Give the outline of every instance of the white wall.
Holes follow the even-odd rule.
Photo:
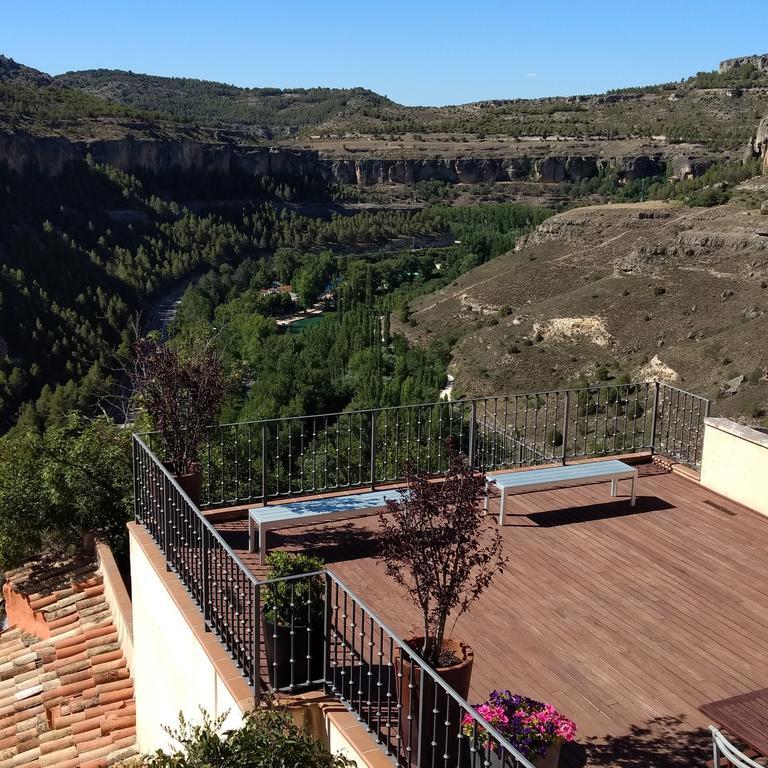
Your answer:
[[[237,669],[231,659],[223,658],[226,652],[210,633],[202,634],[202,616],[188,595],[184,594],[175,575],[164,573],[165,566],[159,551],[146,532],[134,524],[129,527],[133,617],[133,674],[135,689],[138,748],[144,753],[171,747],[171,740],[163,729],[164,725],[176,726],[180,710],[188,719],[199,720],[201,706],[213,717],[229,712],[224,728],[236,727],[241,723],[243,702],[237,700],[224,680],[228,665],[233,671]],[[222,652],[217,665],[211,657],[216,655],[216,644]]]
[[[706,418],[701,470],[700,483],[714,491],[761,513],[768,515],[768,434],[723,418]]]

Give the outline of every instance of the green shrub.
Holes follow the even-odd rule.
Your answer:
[[[239,728],[221,732],[224,716],[213,719],[203,711],[201,724],[192,724],[179,714],[179,727],[164,729],[179,746],[175,751],[167,753],[160,750],[146,759],[147,768],[285,768],[289,766],[301,766],[305,768],[347,768],[355,765],[342,756],[330,754],[323,744],[295,724],[289,712],[270,702],[245,715],[243,725]]]
[[[303,625],[306,620],[312,625],[322,621],[324,613],[324,582],[321,576],[305,578],[299,578],[266,585],[262,593],[265,609],[265,614],[269,621],[281,625],[290,625],[292,612],[295,625]],[[322,559],[305,555],[278,551],[273,551],[266,558],[269,569],[267,579],[286,579],[323,570],[326,566]]]
[[[30,427],[18,427],[0,439],[0,569],[10,568],[44,551],[68,552],[78,550],[84,531],[95,531],[106,537],[119,553],[125,546],[126,523],[131,516],[132,504],[130,433],[105,417],[90,420],[73,413],[41,433]]]
[[[562,446],[563,442],[563,436],[562,432],[558,429],[549,429],[546,435],[547,445],[554,447],[558,447]]]

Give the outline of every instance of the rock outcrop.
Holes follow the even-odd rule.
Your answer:
[[[768,53],[760,55],[751,55],[727,59],[720,62],[719,69],[719,73],[724,73],[747,64],[751,64],[757,69],[763,71],[768,71]]]
[[[768,116],[764,116],[761,120],[758,125],[755,137],[749,140],[744,152],[744,161],[748,161],[761,156],[763,160],[763,171],[768,174]]]
[[[129,136],[113,139],[71,141],[62,137],[41,137],[21,132],[0,133],[0,161],[19,173],[31,169],[49,176],[59,175],[68,163],[90,156],[97,162],[112,165],[127,171],[143,171],[194,170],[207,173],[224,174],[237,172],[268,176],[283,181],[298,178],[327,183],[369,185],[388,184],[407,184],[437,180],[451,184],[532,180],[546,184],[564,182],[577,183],[597,176],[607,164],[614,164],[620,176],[627,181],[664,174],[669,160],[680,178],[700,175],[711,163],[712,159],[684,155],[670,156],[661,151],[614,157],[599,155],[572,155],[469,157],[356,157],[322,155],[318,150],[228,142],[206,142],[189,139],[140,139]],[[764,146],[768,123],[760,135]]]

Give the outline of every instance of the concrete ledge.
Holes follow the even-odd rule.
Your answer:
[[[294,722],[309,729],[317,739],[324,742],[327,748],[334,754],[340,754],[355,762],[358,768],[392,768],[394,760],[387,756],[381,746],[376,744],[374,736],[358,718],[336,699],[321,692],[310,692],[293,696],[280,697],[279,702],[293,712]]]
[[[744,425],[726,418],[708,417],[704,421],[706,427],[719,430],[735,437],[755,444],[764,448],[768,448],[768,432]]]
[[[97,540],[95,544],[95,554],[99,570],[102,576],[104,589],[104,595],[109,607],[112,618],[118,633],[118,639],[129,669],[133,674],[133,630],[132,603],[123,579],[110,548],[105,542]]]

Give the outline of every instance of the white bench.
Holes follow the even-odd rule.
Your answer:
[[[387,500],[400,500],[402,493],[397,489],[382,491],[373,491],[364,493],[292,502],[287,504],[257,507],[249,510],[249,552],[260,551],[260,562],[263,563],[266,552],[266,535],[269,530],[307,525],[327,521],[357,517],[375,513],[385,507]]]
[[[493,483],[500,489],[500,501],[499,524],[503,526],[505,519],[505,500],[508,491],[530,491],[579,485],[611,480],[611,496],[617,496],[618,480],[631,479],[631,505],[635,506],[635,483],[638,473],[636,468],[617,460],[607,460],[553,467],[547,467],[487,476],[486,483],[485,510],[488,510],[488,486]]]

